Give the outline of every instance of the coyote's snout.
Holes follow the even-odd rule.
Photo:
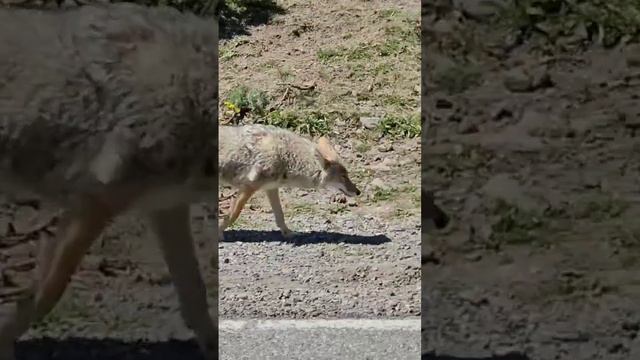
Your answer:
[[[331,188],[339,191],[350,197],[360,195],[360,191],[350,179],[347,171],[329,140],[323,137],[319,138],[316,143],[288,130],[264,125],[246,125],[234,127],[222,125],[219,129],[219,169],[221,182],[238,189],[239,193],[232,205],[228,214],[224,216],[219,225],[220,237],[226,228],[232,225],[239,215],[248,200],[259,190],[264,190],[272,208],[277,226],[286,238],[294,233],[286,226],[278,189],[282,187],[315,188]]]
[[[38,257],[34,284],[21,300],[0,317],[0,360],[14,360],[14,342],[28,330],[30,324],[43,318],[58,302],[86,252],[115,217],[135,209],[148,218],[175,286],[184,320],[193,331],[207,360],[218,359],[218,324],[209,313],[205,284],[200,273],[191,233],[189,203],[216,199],[218,173],[216,165],[218,83],[218,32],[216,19],[203,19],[168,8],[151,8],[121,3],[51,11],[0,8],[0,191],[10,194],[16,191],[25,191],[56,203],[65,210],[58,222],[55,238],[43,241]]]

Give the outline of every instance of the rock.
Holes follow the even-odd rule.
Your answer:
[[[371,170],[381,172],[391,171],[391,167],[388,166],[382,163],[377,163],[379,164],[375,164],[368,167]]]
[[[386,144],[382,144],[379,146],[378,147],[378,151],[379,151],[383,153],[390,152],[394,150],[393,145],[390,143]]]
[[[454,32],[455,30],[455,23],[447,19],[440,19],[434,23],[431,29],[432,30],[437,34],[449,34]]]
[[[491,110],[490,115],[492,120],[500,120],[504,118],[513,117],[514,113],[513,104],[508,101],[503,101],[496,104]]]
[[[638,44],[634,44],[627,46],[624,50],[624,54],[627,66],[637,68],[635,67],[640,67],[640,45]]]
[[[534,90],[540,89],[544,89],[549,88],[554,86],[555,84],[552,79],[550,73],[545,69],[539,69],[534,72],[532,78],[532,85]]]
[[[493,6],[484,0],[453,0],[454,6],[458,9],[467,17],[474,19],[486,19],[494,15],[496,15],[499,10],[498,6]],[[507,1],[501,1],[504,3]]]
[[[464,257],[468,260],[472,262],[474,262],[478,261],[482,259],[482,254],[478,252],[476,252],[468,254]]]
[[[381,121],[382,119],[378,117],[360,117],[359,121],[362,126],[367,129],[372,130],[376,128]]]
[[[508,72],[505,76],[503,80],[503,84],[509,91],[514,92],[528,92],[534,90],[534,79],[524,71],[517,69]]]
[[[385,189],[389,187],[387,182],[379,178],[375,178],[370,182],[370,186],[373,188],[376,188]]]
[[[514,358],[512,359],[524,358],[525,351],[522,349],[516,346],[500,346],[493,351],[493,356],[495,356],[501,358]]]
[[[633,131],[640,129],[640,114],[633,112],[634,113],[629,113],[621,112],[618,117],[623,121],[625,127]]]
[[[17,233],[26,233],[32,230],[32,229],[37,223],[39,219],[39,215],[37,210],[31,207],[27,206],[22,206],[17,209],[16,215],[15,213],[13,224],[14,228]]]

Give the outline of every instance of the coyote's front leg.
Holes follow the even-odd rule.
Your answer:
[[[275,218],[276,224],[285,238],[290,238],[296,235],[298,233],[293,231],[288,228],[285,222],[284,215],[282,207],[279,196],[279,189],[271,189],[265,191],[267,196]]]
[[[34,288],[28,296],[18,302],[0,321],[0,360],[14,360],[14,342],[27,331],[32,323],[41,319],[51,311],[60,299],[83,257],[94,241],[101,234],[112,214],[99,202],[85,198],[79,208],[66,213],[58,226],[57,234],[51,245],[44,244],[42,250],[39,254],[37,276]]]
[[[217,323],[211,316],[209,312],[205,285],[201,275],[191,232],[189,210],[189,205],[182,205],[170,209],[154,211],[150,216],[151,226],[156,235],[165,261],[167,265],[177,292],[182,316],[187,326],[193,330],[206,359],[211,360],[218,360],[218,330]],[[214,288],[217,300],[217,267],[215,271]],[[217,321],[217,311],[215,317]]]

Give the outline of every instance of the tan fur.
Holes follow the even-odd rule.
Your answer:
[[[64,208],[54,239],[41,244],[33,284],[0,320],[0,360],[14,360],[14,342],[26,332],[32,323],[41,319],[55,307],[87,251],[113,218],[134,211],[147,217],[160,246],[177,291],[183,318],[193,331],[206,359],[218,359],[218,334],[216,318],[209,314],[206,291],[196,258],[190,227],[189,204],[215,198],[218,178],[215,162],[217,142],[217,25],[213,19],[204,20],[164,8],[151,9],[131,4],[116,4],[50,12],[44,11],[0,9],[0,60],[0,76],[3,82],[0,91],[0,190],[9,195],[17,191],[30,193]]]
[[[330,162],[335,162],[339,160],[338,155],[333,147],[329,141],[329,140],[324,137],[320,137],[317,142],[318,142],[318,149],[325,159]]]
[[[320,137],[316,143],[291,131],[271,126],[257,125],[236,126],[223,126],[219,127],[219,160],[220,182],[238,189],[238,197],[232,204],[229,212],[219,222],[219,235],[222,239],[224,230],[233,224],[238,217],[246,203],[257,191],[264,191],[272,208],[276,224],[284,236],[288,237],[294,234],[286,225],[278,189],[282,187],[315,188],[336,187],[350,197],[359,195],[360,191],[351,181],[344,166],[340,163],[339,156],[327,138]]]

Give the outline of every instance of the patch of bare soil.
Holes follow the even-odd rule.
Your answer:
[[[632,43],[605,48],[590,41],[588,33],[573,32],[552,45],[542,46],[486,20],[494,10],[475,1],[459,2],[442,1],[423,8],[424,83],[423,108],[429,131],[423,139],[424,186],[435,191],[438,200],[454,220],[445,231],[423,235],[422,289],[424,358],[443,359],[453,356],[468,359],[502,358],[553,359],[635,359],[640,355],[640,302],[640,231],[637,220],[640,210],[638,183],[640,168],[637,134],[639,126],[638,85],[640,47]]]

